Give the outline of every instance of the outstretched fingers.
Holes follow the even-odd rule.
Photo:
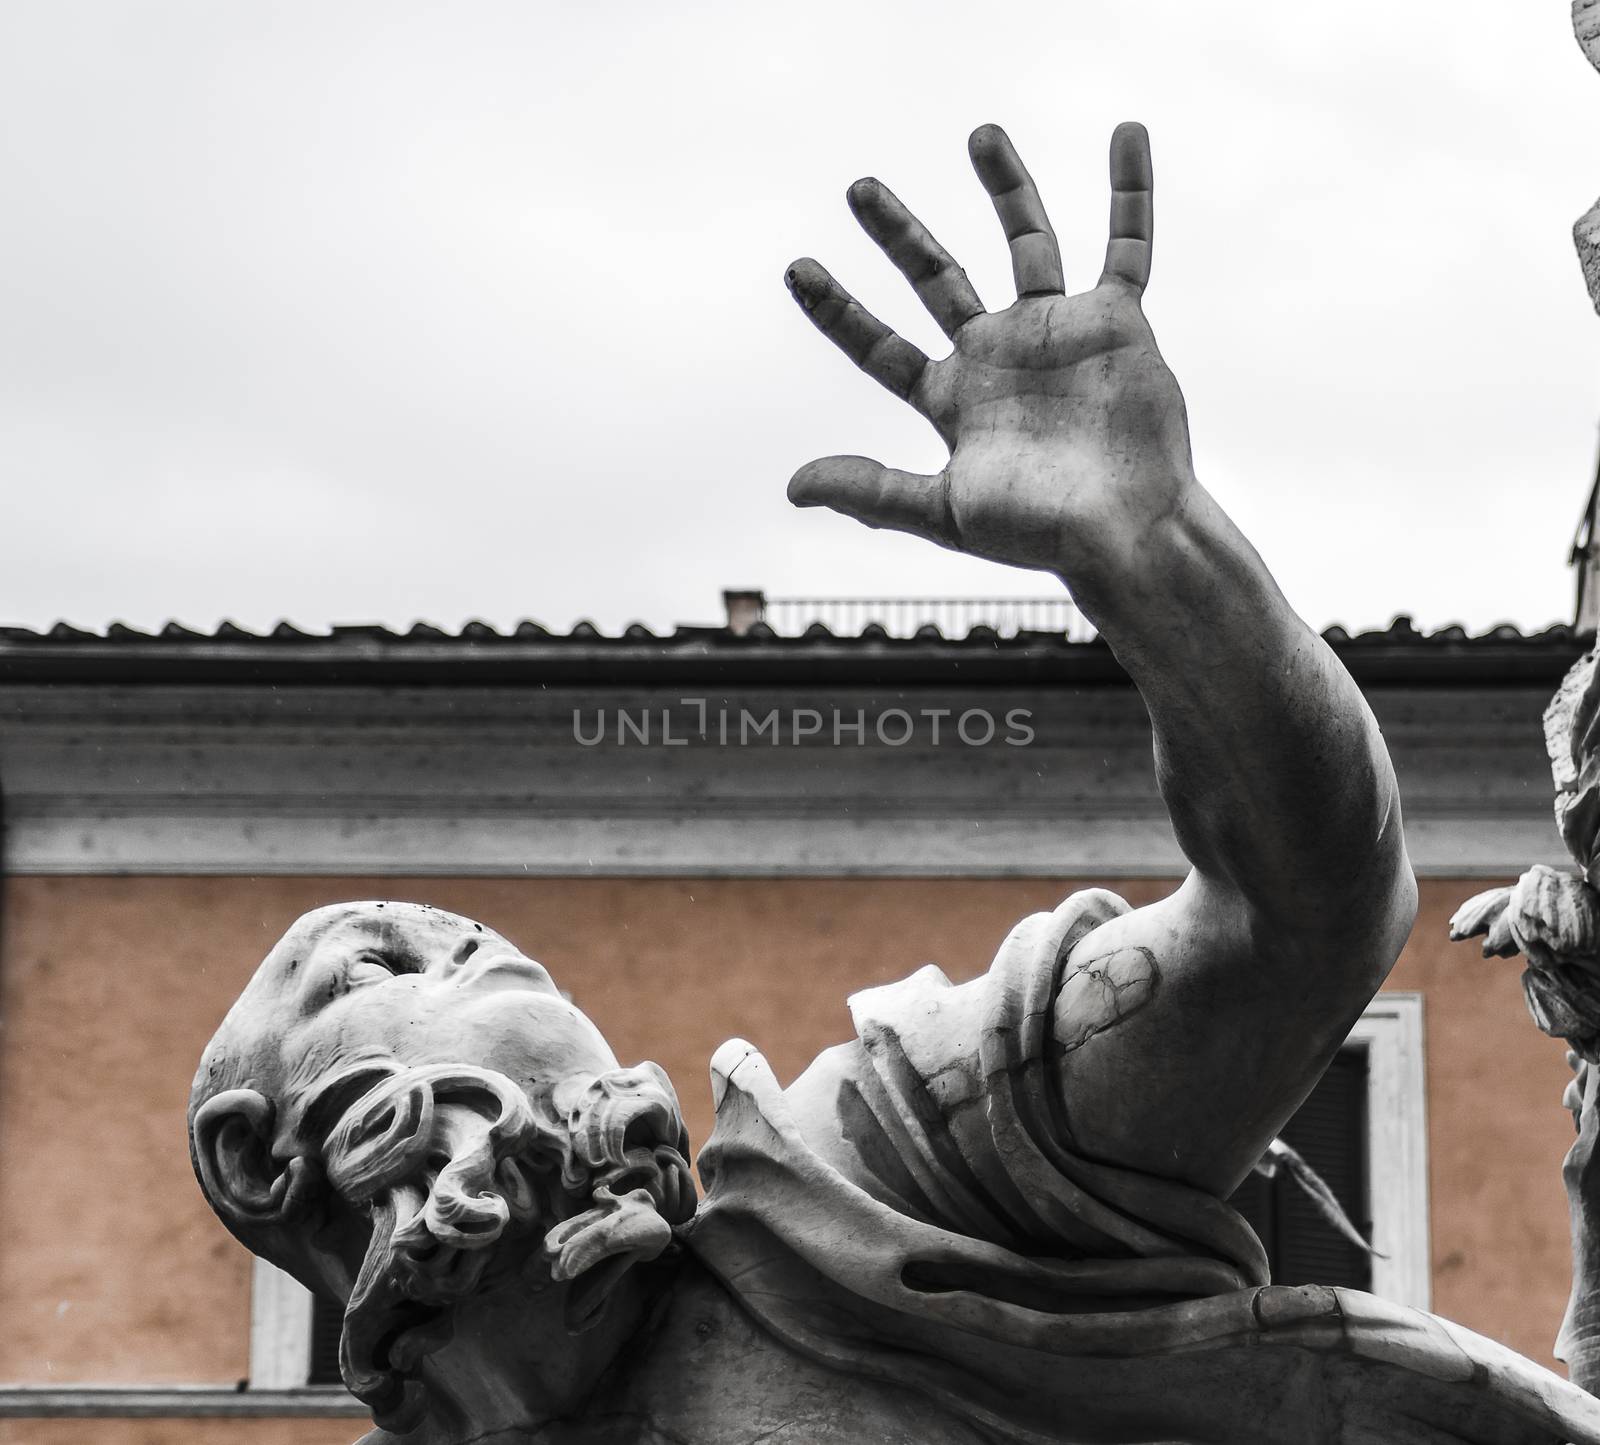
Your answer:
[[[1057,241],[1034,183],[1005,132],[995,124],[980,126],[969,139],[969,152],[975,171],[991,197],[1009,245],[1018,296],[1063,293],[1065,288],[1064,275]]]
[[[1102,281],[1121,281],[1142,293],[1149,280],[1153,234],[1153,177],[1148,135],[1144,125],[1125,121],[1114,130],[1110,151],[1110,172],[1112,191],[1109,237]]]
[[[785,276],[792,295],[816,327],[835,343],[859,368],[902,399],[908,400],[929,360],[926,355],[896,334],[853,299],[818,262],[806,257],[792,264]]]
[[[797,506],[824,506],[876,528],[887,528],[916,535],[948,547],[956,541],[947,505],[947,491],[944,476],[924,476],[889,468],[867,458],[856,456],[833,456],[808,463],[795,474],[788,487],[789,500]]]
[[[862,227],[912,285],[920,299],[947,336],[952,336],[967,321],[984,309],[966,274],[927,229],[887,187],[873,177],[855,181],[846,195],[850,208]]]

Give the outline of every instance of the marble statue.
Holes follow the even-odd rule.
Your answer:
[[[1524,958],[1524,996],[1533,1021],[1544,1033],[1567,1041],[1574,1075],[1564,1101],[1573,1113],[1577,1136],[1563,1165],[1571,1223],[1574,1266],[1572,1294],[1556,1344],[1557,1357],[1567,1362],[1572,1379],[1592,1391],[1600,1390],[1600,1160],[1594,1156],[1600,1128],[1600,890],[1600,652],[1592,650],[1569,671],[1545,713],[1544,728],[1555,791],[1555,814],[1559,832],[1576,866],[1570,870],[1535,864],[1513,886],[1493,888],[1466,901],[1450,921],[1452,939],[1483,937],[1484,956]]]
[[[1575,1074],[1562,1101],[1571,1109],[1578,1134],[1561,1168],[1569,1205],[1573,1262],[1572,1291],[1556,1344],[1556,1356],[1567,1363],[1572,1381],[1600,1394],[1600,1161],[1594,1156],[1600,1129],[1600,869],[1600,654],[1593,649],[1567,673],[1545,713],[1544,732],[1555,791],[1555,817],[1576,871],[1535,865],[1511,887],[1488,890],[1467,901],[1450,921],[1450,936],[1456,940],[1482,936],[1485,957],[1524,957],[1523,993],[1534,1022],[1545,1033],[1569,1042],[1567,1059]],[[1599,201],[1573,225],[1573,238],[1591,301],[1600,312],[1600,205]],[[1571,0],[1571,23],[1581,51],[1600,70],[1600,0]],[[1586,625],[1582,604],[1577,626]]]
[[[1596,310],[1600,312],[1600,201],[1574,222],[1573,237],[1589,294]],[[1571,18],[1575,36],[1583,52],[1592,65],[1600,70],[1600,0],[1572,0]]]
[[[1097,889],[1019,922],[984,975],[956,987],[935,966],[851,999],[855,1032],[784,1088],[751,1043],[726,1043],[710,1064],[717,1122],[693,1176],[674,1088],[653,1064],[625,1067],[539,965],[481,924],[410,903],[339,904],[307,915],[273,948],[204,1053],[191,1096],[190,1145],[205,1196],[242,1242],[345,1306],[342,1373],[377,1422],[367,1441],[443,1445],[1133,1442],[1202,1445],[1600,1444],[1600,1401],[1502,1348],[1440,1319],[1345,1289],[1270,1286],[1263,1247],[1226,1199],[1311,1088],[1397,957],[1416,908],[1391,763],[1359,691],[1326,646],[1294,615],[1256,554],[1194,476],[1183,400],[1141,310],[1152,238],[1150,160],[1143,128],[1124,124],[1111,140],[1111,231],[1103,274],[1088,291],[1067,295],[1056,239],[1032,181],[1002,130],[980,127],[969,149],[1010,245],[1017,299],[988,312],[962,270],[883,184],[851,186],[849,205],[951,339],[951,355],[933,361],[866,312],[813,260],[796,262],[787,281],[806,315],[862,369],[927,417],[951,451],[938,476],[914,476],[859,457],[829,457],[799,470],[790,497],[989,559],[1059,574],[1140,688],[1154,725],[1160,787],[1193,872],[1170,898],[1138,910]]]

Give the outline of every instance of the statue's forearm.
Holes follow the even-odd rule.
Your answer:
[[[1378,729],[1355,683],[1325,644],[1293,612],[1257,554],[1208,493],[1191,481],[1175,504],[1154,517],[1100,519],[1101,526],[1076,529],[1061,574],[1138,686],[1152,717],[1160,785],[1184,852],[1205,878],[1242,894],[1258,911],[1306,928],[1334,924],[1347,936],[1347,906],[1391,898],[1410,887],[1392,768]]]
[[[1581,1097],[1578,1135],[1563,1165],[1563,1176],[1569,1203],[1573,1260],[1572,1290],[1556,1347],[1556,1356],[1567,1363],[1570,1379],[1593,1393],[1600,1389],[1600,1186],[1594,1153],[1597,1135],[1597,1119],[1593,1072],[1589,1072]]]

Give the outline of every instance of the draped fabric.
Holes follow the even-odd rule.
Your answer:
[[[929,1395],[997,1441],[1231,1445],[1600,1445],[1600,1402],[1507,1350],[1445,1321],[1353,1291],[1268,1286],[1264,1253],[1246,1222],[1226,1204],[1189,1186],[1086,1159],[1071,1148],[1070,1106],[1054,1083],[1049,1041],[1061,963],[1076,940],[1127,905],[1095,892],[1019,924],[984,977],[956,987],[935,968],[851,999],[858,1042],[844,1051],[836,1138],[807,1137],[761,1054],[740,1040],[722,1046],[712,1064],[718,1122],[699,1160],[708,1195],[683,1241],[769,1332],[812,1360]]]

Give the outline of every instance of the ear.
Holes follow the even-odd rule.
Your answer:
[[[321,1169],[311,1160],[299,1155],[280,1165],[271,1155],[272,1131],[275,1110],[271,1101],[253,1089],[233,1089],[214,1096],[197,1110],[191,1128],[191,1145],[195,1167],[203,1189],[214,1208],[231,1228],[285,1224],[303,1212],[319,1186]]]

